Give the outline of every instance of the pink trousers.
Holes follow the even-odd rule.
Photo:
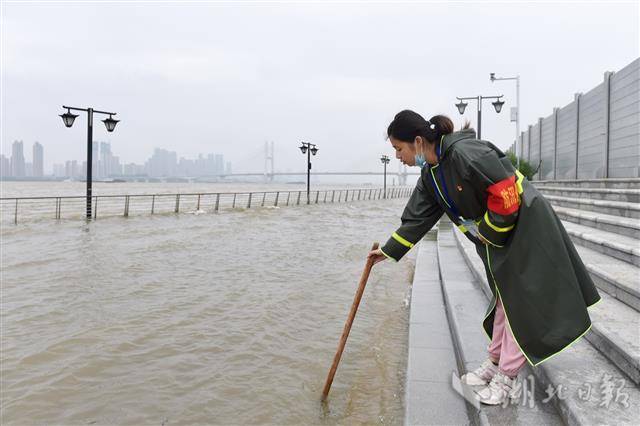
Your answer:
[[[500,298],[498,297],[495,314],[493,327],[492,340],[488,348],[489,354],[494,361],[498,360],[498,368],[504,374],[512,378],[516,376],[526,363],[526,358],[520,350],[515,340],[507,323],[503,307]]]

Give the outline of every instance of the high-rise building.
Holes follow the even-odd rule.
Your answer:
[[[111,161],[110,172],[111,170],[110,176],[121,176],[122,174],[122,165],[120,164],[119,157],[117,156],[113,156],[111,157]]]
[[[77,161],[75,160],[68,161],[65,162],[65,175],[69,178],[71,178],[82,177],[79,170]]]
[[[95,141],[92,141],[92,159],[91,163],[92,171],[92,178],[98,177],[99,173],[99,142]],[[86,170],[84,174],[86,177]]]
[[[0,176],[5,177],[10,177],[11,175],[11,163],[9,159],[3,155],[0,155]]]
[[[23,141],[14,141],[12,146],[11,167],[11,175],[15,177],[25,177],[25,162],[23,150]]]
[[[123,174],[126,176],[142,176],[146,174],[145,171],[145,167],[144,165],[140,165],[133,163],[129,163],[124,165],[124,170]]]
[[[64,177],[65,175],[65,165],[63,164],[54,164],[53,167],[53,173],[55,178]]]
[[[211,175],[215,175],[215,156],[212,154],[208,154],[206,161],[206,165],[205,168],[206,168],[205,175],[209,176]]]
[[[38,142],[34,142],[33,148],[32,175],[35,177],[43,177],[44,173],[43,146]]]
[[[215,154],[215,165],[214,170],[216,171],[213,173],[217,175],[224,174],[224,160],[223,155],[219,154]]]
[[[176,152],[164,150],[165,149],[156,148],[153,154],[146,163],[146,167],[148,175],[154,177],[159,177],[176,176],[177,168],[177,156]]]
[[[100,157],[99,164],[96,176],[101,178],[110,176],[112,173],[111,169],[112,165],[112,156],[110,143],[102,142],[100,144]]]

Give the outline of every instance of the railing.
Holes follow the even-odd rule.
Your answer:
[[[306,190],[300,191],[280,191],[195,193],[108,195],[93,196],[93,206],[92,213],[94,219],[107,216],[121,216],[126,217],[137,214],[162,214],[186,212],[194,213],[217,212],[223,209],[249,209],[259,207],[280,207],[307,204]],[[85,218],[86,196],[60,196],[58,197],[24,197],[0,198],[0,216],[2,223],[12,223],[17,224],[19,220],[50,218],[55,220]],[[386,192],[381,188],[334,189],[311,191],[309,198],[309,204],[341,203],[355,201],[402,198],[410,196],[413,187],[390,187]]]

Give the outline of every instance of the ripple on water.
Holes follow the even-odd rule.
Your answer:
[[[326,407],[318,402],[367,254],[373,241],[384,242],[399,222],[404,199],[343,204],[255,209],[229,212],[100,219],[87,225],[71,221],[37,223],[2,229],[3,298],[2,303],[3,340],[2,391],[4,423],[108,424],[211,424],[303,424],[402,423],[403,412],[402,389],[405,371],[408,312],[405,302],[412,265],[411,260],[375,266],[363,298]]]

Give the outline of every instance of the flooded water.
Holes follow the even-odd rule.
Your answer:
[[[412,256],[398,263],[384,262],[374,267],[325,407],[318,401],[372,241],[384,242],[397,226],[406,198],[284,208],[263,208],[213,213],[103,218],[93,222],[53,220],[2,226],[2,278],[1,319],[2,337],[1,394],[2,424],[402,424],[408,325],[407,297],[413,268]]]

